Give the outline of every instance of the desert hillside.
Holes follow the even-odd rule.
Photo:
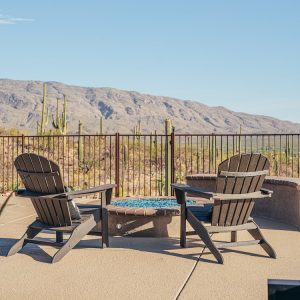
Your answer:
[[[72,86],[56,82],[47,82],[47,103],[50,111],[48,128],[51,129],[52,116],[55,112],[57,98],[63,99],[63,95],[66,95],[68,102],[68,112],[69,132],[76,133],[78,129],[78,121],[82,120],[85,133],[94,133],[99,131],[99,118],[103,116],[103,128],[106,133],[118,132],[123,133],[132,132],[133,128],[141,121],[142,132],[147,133],[152,131],[163,132],[163,122],[167,117],[171,118],[177,133],[238,133],[241,124],[244,133],[285,133],[300,132],[300,124],[280,120],[266,116],[253,115],[232,111],[222,107],[210,107],[195,101],[180,100],[168,97],[154,96],[131,91],[127,91],[110,88],[96,88]],[[26,129],[31,133],[36,133],[36,123],[40,118],[42,108],[41,104],[42,98],[42,81],[21,81],[5,79],[0,79],[0,127]]]

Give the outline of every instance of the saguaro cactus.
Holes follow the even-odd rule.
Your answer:
[[[84,153],[84,139],[82,135],[83,133],[83,125],[81,121],[79,119],[78,130],[79,135],[78,140],[78,156],[79,166],[80,170],[86,174],[91,170],[94,164],[94,162],[95,161],[86,159]]]
[[[139,144],[141,132],[141,122],[139,119],[138,124],[137,126],[134,126],[133,131],[134,136],[133,137],[133,143],[135,144],[136,139],[138,141],[138,145]]]
[[[37,136],[41,135],[40,130],[40,123],[41,122],[37,121]]]
[[[209,137],[210,152],[209,156],[209,170],[211,170],[210,168],[214,168],[215,162],[215,136],[213,132],[211,137]]]
[[[123,161],[123,162],[125,169],[127,169],[128,155],[128,150],[126,145],[123,145],[122,151]]]
[[[139,119],[138,124],[139,125],[134,126],[133,129],[133,133],[136,137],[137,136],[141,134],[141,124]]]
[[[239,132],[239,136],[235,137],[239,140],[238,141],[236,144],[237,149],[236,150],[237,152],[241,151],[241,141],[242,129],[242,125],[240,124]]]
[[[138,124],[138,125],[134,127],[134,133],[136,136],[140,136],[141,132],[141,122],[139,119]]]
[[[67,104],[66,97],[64,94],[64,98],[63,111],[60,117],[59,114],[59,99],[57,98],[56,116],[55,119],[53,118],[52,126],[53,124],[53,126],[59,134],[64,135],[68,134],[67,133]]]
[[[79,135],[78,142],[78,160],[81,162],[83,162],[83,142],[82,131],[83,125],[81,121],[79,119],[78,130]]]
[[[46,83],[43,83],[43,91],[42,108],[42,112],[41,121],[38,121],[37,124],[37,135],[44,135],[45,133],[46,126],[48,125],[48,109],[46,106]]]
[[[99,134],[102,135],[103,135],[103,117],[100,117],[100,125],[99,123],[100,127],[100,131]]]

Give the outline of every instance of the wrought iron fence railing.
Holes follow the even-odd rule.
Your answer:
[[[46,136],[0,136],[0,192],[11,190],[21,186],[20,180],[17,175],[13,163],[17,155],[26,152],[39,154],[59,163],[66,185],[75,189],[107,183],[117,183],[115,194],[119,196],[138,195],[142,196],[155,195],[167,195],[171,192],[169,187],[171,182],[183,182],[187,174],[204,173],[216,173],[218,164],[223,160],[237,153],[250,152],[258,152],[267,156],[271,163],[270,175],[288,177],[300,177],[299,158],[300,151],[299,142],[300,134],[238,134],[234,135],[214,134],[177,134],[173,132],[169,135],[163,134],[142,134],[138,135],[130,134],[74,135],[60,136],[56,135]]]

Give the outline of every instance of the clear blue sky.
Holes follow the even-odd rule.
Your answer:
[[[284,119],[300,122],[300,1],[253,0],[191,1],[162,0],[158,1],[128,0],[88,0],[84,1],[66,0],[57,1],[25,0],[0,0],[0,78],[52,81],[59,81],[69,84],[100,87],[106,86],[199,101],[212,106],[224,106],[237,111],[270,115]]]

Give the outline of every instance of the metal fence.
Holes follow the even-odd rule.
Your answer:
[[[174,132],[170,135],[150,134],[145,135],[121,134],[94,135],[42,136],[0,136],[0,192],[11,190],[21,186],[21,182],[16,173],[13,163],[17,155],[25,152],[36,153],[47,157],[60,165],[65,184],[75,189],[90,187],[107,183],[116,183],[115,196],[143,195],[166,195],[170,193],[170,182],[184,182],[186,175],[198,173],[216,173],[218,164],[223,160],[235,154],[246,152],[258,152],[267,156],[271,162],[270,175],[292,177],[300,177],[299,162],[299,140],[300,134],[273,134],[231,135],[175,134]]]

